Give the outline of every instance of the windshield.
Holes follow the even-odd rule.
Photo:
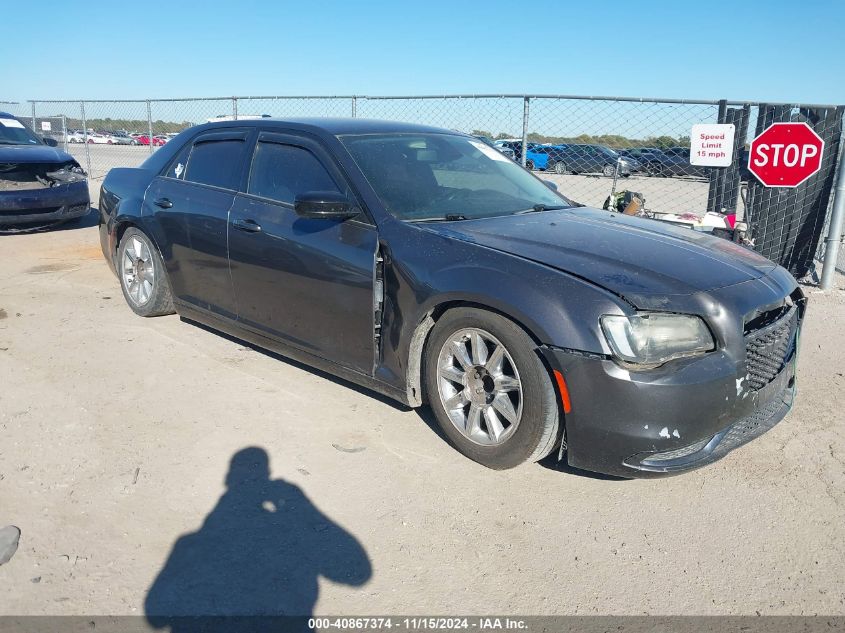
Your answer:
[[[10,144],[17,145],[21,144],[28,145],[39,145],[43,143],[27,128],[15,118],[0,116],[0,144]]]
[[[419,134],[349,135],[340,138],[389,212],[401,220],[470,219],[573,206],[569,201],[499,152],[476,139],[463,136],[436,134]]]

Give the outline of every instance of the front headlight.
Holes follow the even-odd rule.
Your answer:
[[[699,316],[662,313],[641,313],[631,316],[605,315],[601,317],[601,327],[615,357],[626,363],[654,367],[676,358],[699,355],[715,348],[712,336],[703,320]]]

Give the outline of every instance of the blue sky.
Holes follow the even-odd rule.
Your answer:
[[[518,93],[614,95],[685,98],[720,98],[845,104],[845,57],[839,33],[845,20],[845,0],[805,0],[797,4],[778,0],[738,2],[711,0],[569,2],[564,0],[526,1],[366,1],[258,2],[254,0],[190,2],[148,0],[133,2],[92,0],[32,6],[18,1],[3,8],[4,33],[0,45],[0,100],[83,98],[91,99],[233,95],[272,95]],[[40,13],[64,16],[64,20],[39,18]]]

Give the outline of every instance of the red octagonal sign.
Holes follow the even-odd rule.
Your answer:
[[[807,123],[774,123],[751,142],[749,157],[748,168],[766,187],[796,187],[820,170],[824,146],[824,142]]]

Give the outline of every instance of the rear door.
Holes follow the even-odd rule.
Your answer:
[[[263,132],[256,143],[246,192],[237,196],[232,210],[229,227],[229,257],[240,322],[245,326],[313,354],[367,374],[372,374],[374,359],[374,275],[378,236],[376,228],[364,214],[348,220],[302,218],[294,212],[293,201],[298,194],[316,191],[339,191],[354,201],[354,194],[329,155],[316,141],[297,135]]]
[[[154,212],[164,233],[166,244],[162,248],[174,297],[178,300],[218,315],[234,319],[237,313],[227,257],[227,229],[229,213],[245,172],[249,131],[244,128],[202,133],[185,147],[174,159],[161,176],[154,179],[145,197],[145,206]]]

